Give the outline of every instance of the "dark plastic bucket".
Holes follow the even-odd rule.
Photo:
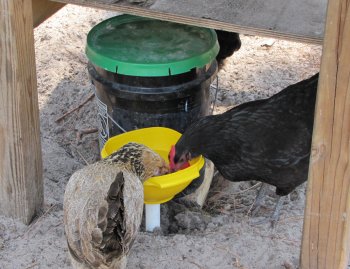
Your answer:
[[[211,63],[202,68],[195,68],[188,72],[182,74],[158,77],[137,77],[118,74],[108,71],[89,63],[88,70],[96,90],[100,128],[99,136],[100,142],[101,148],[109,137],[119,134],[123,132],[146,127],[161,126],[171,128],[183,132],[188,125],[199,118],[209,114],[210,106],[210,85],[214,79],[217,72],[217,64],[215,60]]]
[[[101,150],[107,140],[111,137],[127,131],[148,127],[160,126],[174,129],[182,133],[187,126],[199,118],[210,113],[210,85],[216,76],[217,70],[216,56],[219,48],[215,30],[128,15],[122,15],[105,20],[91,29],[87,37],[86,54],[89,60],[88,69],[92,82],[95,86],[98,108],[99,130],[99,142]],[[204,168],[202,168],[198,179],[193,181],[177,198],[193,191],[203,182]]]

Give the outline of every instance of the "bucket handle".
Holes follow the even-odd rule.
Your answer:
[[[219,84],[219,78],[220,77],[216,76],[215,80],[210,86],[210,90],[215,90],[215,94],[214,99],[211,103],[212,108],[211,112],[211,116],[213,114],[216,104],[218,92]]]
[[[116,125],[121,131],[125,133],[126,132],[128,132],[119,124],[108,114],[108,118],[112,121],[112,123]]]

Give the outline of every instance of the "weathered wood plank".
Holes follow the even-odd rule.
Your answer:
[[[32,0],[33,20],[33,26],[36,27],[64,6],[64,4],[50,1],[48,0]]]
[[[350,0],[331,0],[329,1],[321,68],[321,76],[319,81],[312,149],[305,215],[301,257],[301,268],[329,269],[338,268],[347,268],[350,246],[350,168],[349,164],[350,154]]]
[[[202,208],[206,200],[212,181],[214,173],[214,165],[211,161],[206,159],[206,161],[204,175],[203,181],[194,192],[187,195],[179,199],[178,201],[189,206],[194,206],[197,208]]]
[[[9,216],[21,219],[24,223],[28,224],[42,203],[43,197],[42,164],[40,138],[38,104],[37,96],[34,48],[32,5],[31,1],[21,0],[0,0],[0,7],[0,132],[0,213]]]
[[[120,1],[102,0],[53,0],[59,2],[75,4],[83,6],[99,8],[109,10],[113,10],[124,13],[187,24],[247,34],[258,35],[279,38],[296,41],[322,44],[323,32],[327,0],[296,0],[292,1],[286,0],[218,0],[214,1],[208,0],[179,0],[175,1],[171,0],[154,0],[152,5],[144,5],[130,4],[125,0]]]

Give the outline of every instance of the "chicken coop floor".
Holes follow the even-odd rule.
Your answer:
[[[44,268],[59,269],[70,268],[62,220],[62,203],[65,186],[71,174],[86,164],[97,160],[99,153],[96,133],[87,134],[96,126],[96,107],[92,97],[79,109],[57,121],[58,118],[87,99],[93,92],[87,72],[87,61],[84,51],[86,33],[97,23],[115,13],[68,5],[51,18],[35,29],[36,66],[37,70],[45,187],[45,202],[40,215],[27,227],[16,221],[0,216],[0,268]],[[162,205],[162,213],[163,231],[156,234],[140,233],[132,249],[128,262],[128,268],[137,269],[186,269],[271,268],[298,268],[305,196],[305,183],[290,195],[290,201],[282,208],[280,220],[275,228],[271,229],[269,224],[255,225],[250,223],[271,213],[275,199],[273,191],[266,197],[265,206],[255,218],[246,215],[258,189],[254,182],[233,183],[222,180],[219,175],[214,180],[207,202],[202,212],[187,210],[185,207],[172,202]],[[288,85],[307,78],[319,71],[321,46],[304,44],[251,36],[242,36],[242,48],[226,61],[226,65],[219,73],[219,90],[215,109],[215,113],[220,113],[237,104],[273,95]]]

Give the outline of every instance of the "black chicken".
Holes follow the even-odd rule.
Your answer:
[[[224,59],[231,56],[234,52],[240,49],[241,45],[241,41],[238,33],[229,32],[221,30],[215,30],[217,35],[218,42],[220,47],[220,49],[216,58],[219,68],[222,67]]]
[[[214,163],[219,172],[227,179],[233,181],[244,181],[253,179],[276,186],[276,193],[279,197],[274,212],[271,217],[273,221],[277,221],[279,216],[279,210],[283,203],[281,196],[287,195],[299,185],[307,180],[311,143],[318,78],[318,73],[310,78],[287,87],[277,94],[267,99],[254,101],[242,104],[222,114],[203,117],[189,126],[176,144],[174,157],[169,159],[172,170],[178,170],[189,160],[199,155],[203,155]],[[259,208],[262,194],[262,190],[255,202]]]

